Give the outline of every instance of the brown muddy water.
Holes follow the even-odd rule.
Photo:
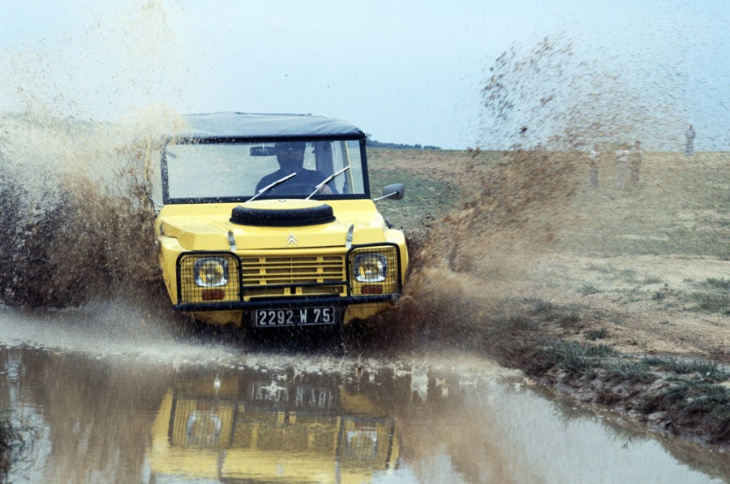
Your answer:
[[[210,482],[353,482],[626,483],[725,483],[730,477],[712,450],[633,430],[616,416],[599,415],[553,395],[489,361],[449,351],[429,354],[389,355],[289,351],[285,354],[264,348],[251,349],[213,334],[190,338],[179,338],[169,325],[122,302],[85,305],[82,310],[32,311],[0,307],[0,408],[9,409],[13,423],[21,428],[27,444],[10,471],[9,482],[84,483],[113,482],[171,483]]]

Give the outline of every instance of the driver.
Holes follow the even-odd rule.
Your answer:
[[[282,184],[272,189],[268,194],[287,193],[291,194],[287,187],[292,188],[295,184],[301,187],[297,191],[302,190],[301,186],[304,185],[308,188],[308,193],[300,193],[308,195],[314,190],[317,185],[327,177],[320,171],[306,169],[303,167],[304,153],[306,146],[306,142],[280,142],[275,145],[276,156],[280,169],[262,178],[256,186],[256,194],[263,188],[280,179],[292,173],[296,173],[296,175]],[[326,194],[330,194],[334,192],[328,184],[321,189],[319,193]]]

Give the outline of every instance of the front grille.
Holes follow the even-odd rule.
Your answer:
[[[324,254],[320,255],[282,256],[245,256],[241,258],[242,285],[244,286],[246,295],[250,295],[258,287],[268,286],[291,285],[330,284],[340,283],[346,280],[345,256],[341,255]],[[331,293],[333,290],[323,288],[324,293]]]

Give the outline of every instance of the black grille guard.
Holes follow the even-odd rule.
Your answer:
[[[250,310],[266,308],[293,308],[319,306],[325,305],[342,306],[347,306],[355,304],[361,304],[385,302],[391,302],[395,301],[400,297],[401,293],[390,293],[384,295],[317,297],[292,297],[270,298],[259,298],[249,301],[236,301],[212,303],[202,303],[180,304],[174,306],[174,309],[183,312],[194,312],[222,310]]]

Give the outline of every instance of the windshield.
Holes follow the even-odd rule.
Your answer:
[[[314,141],[260,142],[203,142],[170,144],[163,153],[162,182],[164,203],[182,203],[216,201],[238,201],[254,197],[258,199],[291,197],[298,198],[346,197],[351,198],[368,196],[359,140],[318,140]]]

